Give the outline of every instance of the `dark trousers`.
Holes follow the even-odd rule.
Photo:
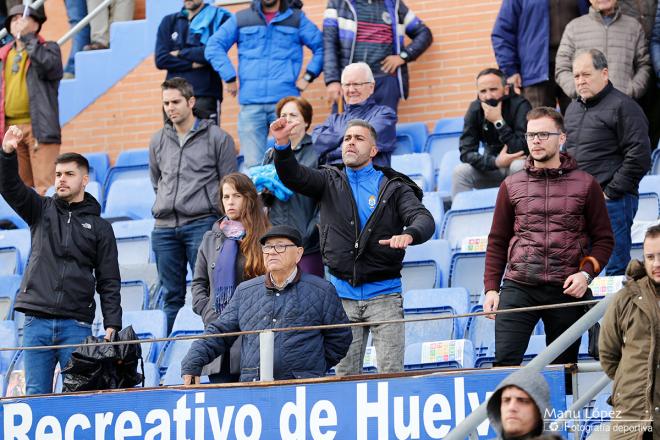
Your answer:
[[[393,109],[395,113],[398,113],[398,105],[401,95],[398,78],[396,75],[383,75],[375,78],[375,87],[373,97],[377,104],[388,106]]]
[[[495,359],[494,366],[516,366],[521,365],[531,335],[539,319],[543,320],[546,336],[546,345],[550,344],[581,317],[585,314],[585,306],[577,306],[528,312],[520,312],[496,315],[495,328]],[[564,294],[561,286],[551,285],[527,286],[505,279],[500,294],[500,301],[498,310],[505,310],[517,308],[573,302],[587,300],[593,298],[589,289],[582,298],[578,299]],[[579,339],[554,360],[553,364],[576,363],[579,351],[580,339]]]

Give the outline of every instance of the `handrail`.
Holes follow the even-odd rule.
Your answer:
[[[551,431],[563,431],[567,426],[569,421],[578,419],[574,415],[590,402],[593,398],[611,382],[611,380],[607,375],[603,374],[603,376],[587,391],[578,399],[564,412],[562,416],[550,424]]]
[[[57,42],[60,46],[67,42],[71,38],[86,26],[88,25],[90,21],[94,18],[103,10],[110,6],[113,0],[105,0],[97,6],[94,10],[88,13],[88,15],[81,20],[72,28],[61,37]]]
[[[613,300],[617,293],[613,293],[608,295],[590,310],[570,327],[533,359],[530,363],[523,367],[517,371],[540,372],[573,343],[580,338],[593,325],[604,315],[608,306]],[[487,418],[487,401],[482,404],[465,418],[462,423],[452,430],[445,439],[448,440],[463,440],[471,435],[483,421]]]
[[[29,7],[36,8],[42,6],[45,1],[46,0],[36,0],[28,5]],[[0,32],[0,39],[4,38],[10,32],[5,28],[3,28]]]

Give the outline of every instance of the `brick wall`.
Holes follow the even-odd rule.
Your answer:
[[[434,35],[434,43],[420,59],[410,65],[411,77],[411,98],[400,105],[399,122],[425,121],[431,130],[436,120],[442,117],[463,115],[469,101],[475,96],[474,77],[479,70],[495,64],[490,43],[490,32],[500,4],[498,0],[407,0],[407,4],[431,29]],[[159,85],[165,75],[154,67],[153,57],[148,57],[132,72],[63,128],[64,149],[82,152],[107,150],[113,159],[121,150],[146,147],[152,133],[162,125]],[[320,77],[303,95],[313,103],[315,123],[325,119],[329,107],[325,101],[323,81]],[[235,98],[227,97],[222,106],[222,127],[236,138],[238,104]],[[305,0],[304,12],[320,27],[326,0]],[[138,0],[137,15],[144,14],[144,2]],[[59,26],[54,19],[50,24],[60,30],[67,24],[60,21]],[[240,5],[228,8],[234,11],[246,6]],[[235,48],[229,53],[235,61]],[[63,33],[55,31],[55,38]]]

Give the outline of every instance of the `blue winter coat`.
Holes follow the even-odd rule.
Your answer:
[[[503,0],[502,4],[491,35],[492,45],[499,68],[509,77],[517,73],[521,75],[523,88],[545,81],[550,78],[549,68],[550,24],[548,0]],[[587,0],[580,0],[580,12],[584,14],[588,12],[589,4]]]
[[[324,61],[324,77],[325,83],[339,82],[343,68],[354,62],[353,56],[357,27],[357,16],[355,10],[355,0],[329,0],[324,14],[323,27]],[[394,38],[393,45],[394,54],[399,54],[404,48],[408,55],[407,62],[414,61],[430,46],[433,40],[433,36],[429,28],[400,0],[383,0],[391,18],[396,16],[398,20],[392,20],[392,30]],[[401,97],[408,98],[409,82],[407,64],[403,64],[397,71]],[[406,35],[412,40],[408,46],[404,46],[404,39]]]
[[[377,145],[379,152],[373,160],[374,165],[390,167],[391,154],[396,145],[396,129],[397,115],[390,107],[377,104],[372,96],[365,101],[359,104],[346,105],[343,113],[336,113],[330,114],[325,122],[315,127],[312,134],[312,140],[314,144],[314,148],[320,156],[320,164],[337,164],[342,163],[341,147],[348,122],[354,119],[361,119],[370,123],[374,128],[377,134]]]
[[[207,96],[222,100],[222,85],[219,76],[204,56],[205,45],[201,42],[200,35],[189,32],[189,20],[183,11],[165,16],[159,25],[154,55],[157,68],[163,70],[167,70],[166,80],[175,77],[181,77],[187,80],[193,87],[195,96]],[[223,23],[231,17],[231,13],[223,9],[208,5],[204,8],[216,8],[216,18],[212,26]],[[205,67],[192,69],[193,62],[203,64]],[[169,53],[177,49],[179,53],[176,58]],[[209,29],[210,32],[216,29]]]
[[[285,5],[268,25],[258,0],[253,0],[251,7],[240,11],[233,16],[209,39],[204,55],[225,82],[234,82],[238,76],[239,84],[239,103],[243,105],[250,104],[272,104],[287,96],[299,96],[300,92],[295,84],[300,74],[303,60],[303,44],[314,53],[305,71],[314,79],[321,73],[323,65],[323,37],[318,28],[298,9],[292,9]],[[236,42],[238,46],[238,75],[228,56],[227,52]]]
[[[205,333],[211,334],[274,328],[349,323],[342,304],[332,284],[321,278],[298,271],[295,279],[282,291],[274,290],[267,275],[258,277],[240,284],[219,318],[206,327]],[[322,376],[346,355],[352,340],[352,330],[348,327],[334,329],[299,332],[276,332],[274,338],[274,379],[281,380]],[[204,366],[225,352],[227,346],[232,344],[236,338],[208,338],[195,341],[182,362],[181,374],[199,376]],[[243,335],[241,351],[241,381],[259,380],[260,351],[258,334]]]

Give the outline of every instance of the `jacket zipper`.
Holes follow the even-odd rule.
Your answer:
[[[62,264],[62,271],[61,271],[59,287],[56,305],[59,308],[61,304],[62,300],[64,285],[64,278],[66,266],[66,259]],[[68,211],[67,225],[65,234],[64,247],[65,253],[69,252],[68,251],[68,244],[71,233],[71,222],[72,212]]]
[[[182,160],[183,152],[184,149],[188,143],[190,141],[196,136],[199,131],[198,129],[193,135],[188,138],[185,142],[179,149],[179,158],[177,168],[176,182],[175,191],[172,204],[172,210],[174,214],[175,218],[175,226],[179,227],[179,221],[177,212],[175,208],[176,200],[178,192],[180,179],[180,172]]]

